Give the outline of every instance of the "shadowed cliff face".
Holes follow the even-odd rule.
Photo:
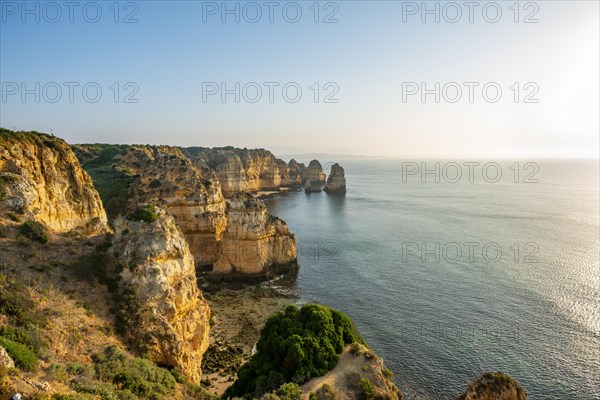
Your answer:
[[[81,168],[77,159],[70,148],[63,140],[45,134],[17,132],[2,130],[0,134],[0,209],[19,215],[21,219],[29,219],[42,223],[52,230],[59,233],[75,230],[83,234],[93,234],[108,232],[106,215],[101,201],[88,174]]]
[[[305,187],[305,192],[318,192],[322,191],[326,183],[326,176],[320,163],[318,160],[312,160],[309,164],[308,168],[304,172],[302,177]]]
[[[115,232],[112,243],[112,253],[122,268],[120,285],[133,294],[133,300],[136,304],[136,323],[129,327],[131,339],[147,352],[156,363],[179,367],[189,380],[198,383],[201,378],[201,365],[202,357],[208,346],[210,310],[197,287],[194,259],[184,238],[171,216],[161,209],[154,209],[152,218],[136,221],[120,217],[114,222]]]
[[[331,194],[342,194],[346,193],[346,184],[345,173],[344,168],[337,163],[332,165],[330,173],[327,179],[327,182],[325,186],[324,191]]]

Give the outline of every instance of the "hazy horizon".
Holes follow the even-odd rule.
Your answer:
[[[214,147],[263,147],[278,153],[336,153],[392,157],[599,157],[599,55],[598,2],[578,1],[521,2],[518,12],[503,1],[497,23],[477,9],[470,23],[464,8],[461,19],[455,23],[445,3],[428,2],[427,7],[445,10],[439,18],[406,8],[414,2],[378,2],[375,8],[364,2],[321,2],[318,17],[308,3],[301,3],[301,19],[296,22],[276,11],[270,20],[249,21],[251,9],[237,16],[220,9],[220,2],[179,2],[177,8],[160,1],[122,4],[118,15],[103,2],[99,21],[93,23],[77,9],[70,23],[66,9],[58,22],[51,22],[52,12],[41,7],[37,16],[20,9],[19,2],[3,2],[0,36],[1,125],[10,129],[52,132],[71,143],[138,143]],[[288,84],[303,91],[297,103],[282,97],[281,88]],[[245,11],[245,3],[226,3]],[[498,101],[492,96],[497,87],[502,91]],[[263,94],[257,102],[251,101],[259,89]],[[266,99],[273,83],[273,101]],[[102,93],[95,102],[94,91],[99,88]],[[461,99],[452,103],[460,89]]]

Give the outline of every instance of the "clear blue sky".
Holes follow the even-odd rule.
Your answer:
[[[511,2],[499,2],[503,15],[497,23],[486,22],[481,6],[473,11],[474,23],[469,23],[466,7],[458,23],[449,23],[456,10],[441,11],[439,24],[430,14],[423,24],[420,12],[409,16],[410,2],[380,1],[319,2],[319,23],[314,23],[314,1],[298,2],[303,15],[296,24],[285,20],[282,7],[287,6],[287,18],[294,19],[296,7],[278,1],[270,24],[267,5],[259,0],[263,18],[254,24],[247,21],[255,16],[255,9],[240,2],[240,23],[231,14],[221,23],[222,2],[180,1],[141,1],[134,7],[126,2],[119,3],[119,23],[115,23],[114,1],[99,2],[102,15],[95,24],[85,20],[95,18],[95,7],[79,1],[70,23],[69,9],[60,1],[62,15],[55,24],[56,10],[45,2],[26,2],[30,10],[39,7],[39,23],[35,14],[24,14],[23,3],[2,0],[0,21],[1,127],[52,132],[72,142],[108,142],[214,146],[227,145],[270,148],[278,152],[339,152],[370,155],[423,156],[599,155],[599,10],[597,1],[539,1],[536,8],[526,8],[521,1],[517,24]],[[424,82],[433,89],[435,82],[480,82],[472,104],[467,99],[467,88],[462,86],[463,96],[458,103],[435,102],[431,94],[423,104],[418,94],[403,101],[403,82]],[[228,95],[224,104],[217,93],[203,102],[203,82],[225,82],[231,89],[237,83],[258,82],[264,91],[257,104]],[[286,101],[281,94],[282,85],[295,81],[304,92],[297,104]],[[488,82],[496,82],[504,92],[496,104],[482,98],[481,87]],[[83,99],[82,86],[93,81],[102,89],[102,97],[94,104]],[[31,94],[21,99],[21,84],[35,91],[35,82],[40,82],[40,102]],[[51,83],[45,97],[42,88],[52,81],[62,86],[62,97],[55,103],[48,102],[56,95]],[[268,102],[268,89],[263,82],[277,82],[273,103]],[[124,95],[139,87],[135,103],[124,103]],[[65,82],[78,82],[71,104]],[[324,96],[337,87],[336,103],[324,103]],[[523,103],[523,98],[537,87],[536,103]],[[519,82],[519,103],[514,102],[513,82]],[[114,81],[120,84],[118,103],[114,103]],[[313,101],[315,81],[319,83],[319,103]],[[322,23],[332,11],[338,23]],[[522,23],[532,13],[539,23]],[[138,23],[123,23],[131,12]],[[486,16],[493,20],[495,10],[489,8]],[[136,84],[125,89],[127,81]],[[536,86],[523,87],[529,81]],[[226,2],[232,9],[236,2]]]

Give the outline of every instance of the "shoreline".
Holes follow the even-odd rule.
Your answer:
[[[260,336],[260,331],[269,317],[289,305],[294,304],[298,299],[298,295],[291,290],[287,292],[271,286],[272,282],[281,280],[276,279],[255,285],[235,285],[203,283],[201,287],[212,314],[209,338],[209,347],[203,358],[203,373],[202,386],[211,393],[222,394],[234,381],[239,367],[250,358],[253,353],[253,349]]]

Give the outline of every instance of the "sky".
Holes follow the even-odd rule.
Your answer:
[[[11,129],[51,132],[73,143],[127,143],[207,146],[263,147],[280,154],[301,153],[333,153],[401,157],[599,157],[599,122],[600,54],[599,1],[537,1],[455,2],[349,1],[325,2],[231,1],[49,2],[0,0],[0,126]]]

